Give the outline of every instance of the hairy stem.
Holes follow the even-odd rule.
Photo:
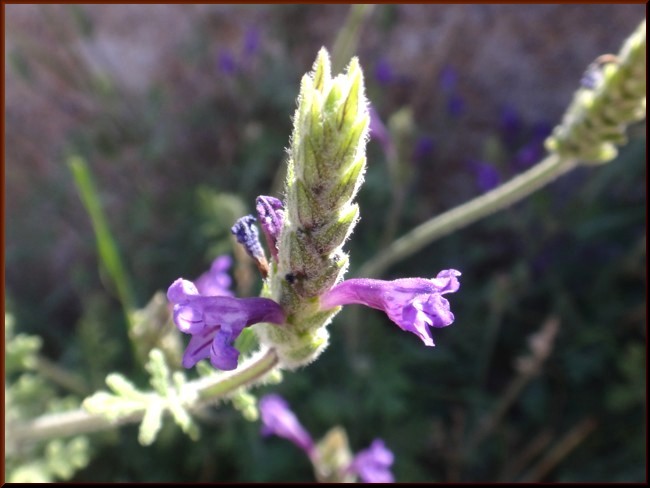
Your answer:
[[[44,415],[21,425],[7,426],[7,436],[14,446],[24,442],[32,442],[54,438],[70,436],[110,429],[120,425],[137,422],[142,419],[145,412],[144,408],[113,421],[109,421],[101,415],[90,413],[83,409],[65,412]],[[237,370],[214,377],[201,378],[187,384],[186,388],[194,388],[198,399],[194,405],[189,406],[189,411],[194,411],[227,396],[242,387],[255,385],[261,382],[278,364],[278,358],[275,351],[271,349],[254,356]]]
[[[556,155],[550,155],[538,164],[504,184],[488,192],[425,222],[398,239],[374,257],[361,266],[357,274],[366,277],[378,277],[393,264],[415,253],[437,239],[473,223],[489,215],[505,208],[521,200],[575,167],[578,161],[572,159],[562,158]]]

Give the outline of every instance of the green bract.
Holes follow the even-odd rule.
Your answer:
[[[319,311],[319,296],[341,280],[347,268],[349,256],[341,249],[359,218],[358,206],[352,202],[363,180],[366,162],[365,148],[368,134],[369,117],[364,90],[363,76],[357,57],[351,60],[345,72],[332,78],[328,52],[323,47],[319,52],[312,72],[303,76],[290,146],[285,195],[285,218],[278,245],[278,263],[272,267],[265,294],[281,304],[287,315],[287,324],[283,328],[260,326],[262,340],[276,349],[284,366],[293,367],[309,363],[327,346],[328,334],[324,328],[339,310]]]

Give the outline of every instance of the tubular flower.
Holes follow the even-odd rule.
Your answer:
[[[197,278],[194,282],[197,289],[201,295],[214,296],[233,296],[233,292],[229,289],[233,281],[227,273],[232,264],[232,258],[227,255],[220,255],[213,262],[210,269]]]
[[[275,435],[287,439],[303,450],[311,457],[314,450],[314,444],[310,435],[300,423],[296,416],[290,409],[286,401],[280,396],[276,394],[269,394],[260,399],[259,406],[262,423],[262,434],[266,436],[271,435]]]
[[[192,336],[181,362],[186,369],[194,366],[198,361],[209,357],[213,367],[224,370],[234,370],[237,366],[239,351],[232,345],[244,328],[256,323],[263,322],[282,324],[285,318],[281,307],[272,300],[264,298],[237,298],[226,296],[202,296],[193,282],[179,278],[168,289],[167,298],[174,305],[173,316],[174,321],[179,330]]]
[[[394,456],[381,439],[375,439],[369,448],[361,451],[357,454],[347,470],[356,473],[363,482],[368,483],[391,483],[395,481],[389,467],[393,464]]]
[[[322,440],[317,447],[314,443],[310,434],[306,431],[290,408],[288,404],[279,394],[268,394],[260,399],[259,406],[262,423],[262,435],[275,435],[285,438],[293,443],[307,454],[317,471],[325,469],[327,471],[338,470],[337,479],[342,480],[351,474],[357,476],[365,483],[386,483],[395,481],[390,469],[394,459],[393,453],[387,448],[381,439],[375,439],[369,448],[361,451],[348,463],[339,467],[335,467],[324,464],[322,449]],[[347,439],[345,443],[347,450]]]
[[[434,279],[408,278],[389,281],[370,279],[352,279],[344,281],[320,297],[320,308],[325,310],[338,306],[350,304],[360,304],[384,311],[392,321],[402,329],[416,334],[428,346],[435,346],[429,327],[444,327],[450,325],[454,320],[449,303],[442,295],[455,292],[459,289],[460,284],[457,278],[462,273],[453,269],[441,271]]]

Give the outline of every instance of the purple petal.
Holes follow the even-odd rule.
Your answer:
[[[414,333],[428,346],[434,345],[429,327],[442,327],[452,324],[454,316],[450,309],[449,302],[441,295],[456,292],[460,285],[457,277],[462,273],[453,269],[440,271],[435,279],[410,278],[388,281],[368,279],[352,279],[344,281],[327,292],[320,299],[321,309],[325,310],[334,307],[349,304],[361,304],[384,311],[392,321],[403,330]]]
[[[284,209],[283,202],[276,198],[268,196],[259,196],[256,200],[256,208],[259,220],[265,236],[271,254],[277,261],[277,244],[284,222]]]
[[[246,298],[242,299],[225,296],[205,296],[199,295],[193,283],[186,280],[178,279],[168,289],[168,299],[174,304],[174,322],[180,331],[193,335],[183,357],[183,366],[187,368],[194,366],[201,359],[209,358],[214,366],[220,369],[231,370],[236,368],[239,355],[233,344],[244,328],[259,322],[268,322],[278,324],[284,323],[285,317],[282,308],[273,300],[265,298]]]
[[[210,357],[211,363],[215,368],[223,370],[234,370],[237,366],[240,353],[233,345],[234,341],[241,332],[241,330],[235,334],[225,331],[223,328],[218,330],[214,338],[210,352]]]
[[[460,283],[457,277],[461,275],[460,271],[453,269],[449,269],[447,270],[443,270],[439,272],[435,279],[431,280],[435,285],[438,289],[438,293],[443,294],[457,292],[460,286]]]
[[[191,368],[200,360],[209,358],[211,353],[211,347],[215,336],[220,326],[205,327],[201,332],[194,334],[190,340],[183,356],[182,363],[183,367],[187,368]]]
[[[370,137],[378,141],[387,158],[394,157],[393,153],[394,149],[392,139],[390,134],[373,105],[368,106],[370,118],[369,129]]]
[[[175,281],[172,284],[169,288],[167,294],[168,301],[173,304],[183,304],[188,302],[190,296],[197,296],[199,293],[195,285],[190,281],[180,278]]]
[[[375,67],[375,79],[382,85],[386,85],[392,82],[395,78],[395,74],[393,69],[390,63],[385,59],[380,59]]]
[[[198,309],[194,307],[185,305],[175,305],[173,312],[173,320],[181,332],[192,334],[199,332],[204,328],[205,324],[203,318],[203,313]]]
[[[195,280],[195,284],[198,291],[201,295],[212,296],[233,296],[233,292],[229,289],[233,281],[227,273],[232,264],[232,259],[227,255],[223,255],[216,258],[213,262],[210,269]]]
[[[311,456],[314,448],[313,441],[309,434],[300,423],[295,415],[290,409],[286,401],[280,396],[276,394],[268,394],[261,398],[259,402],[259,406],[262,423],[262,435],[275,435],[288,439]]]
[[[355,457],[349,469],[358,474],[362,481],[366,483],[390,483],[394,482],[394,478],[390,470],[390,466],[394,463],[394,454],[387,448],[382,440],[376,438],[369,448],[359,452]]]

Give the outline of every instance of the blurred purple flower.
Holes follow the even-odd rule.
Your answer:
[[[456,94],[452,94],[448,97],[446,107],[447,113],[450,117],[455,118],[459,117],[464,112],[465,104],[464,99],[460,96]]]
[[[335,286],[320,298],[321,309],[325,310],[338,306],[350,304],[360,304],[384,311],[392,321],[403,330],[414,333],[428,346],[435,346],[429,327],[444,327],[449,325],[455,320],[449,302],[441,295],[456,292],[459,288],[460,284],[457,278],[462,273],[453,269],[440,271],[435,279],[408,278],[389,281],[370,279],[349,279]]]
[[[531,139],[543,143],[547,137],[551,134],[553,127],[551,123],[545,120],[543,120],[535,123],[532,128],[532,132]]]
[[[249,58],[253,56],[258,52],[260,44],[260,32],[258,28],[254,26],[249,26],[245,32],[243,46],[243,54],[245,58]]]
[[[413,157],[416,161],[430,158],[434,151],[435,147],[435,143],[432,137],[427,136],[423,136],[418,138],[415,144],[414,152]]]
[[[382,121],[379,115],[371,103],[368,108],[369,110],[370,120],[369,129],[371,138],[376,140],[381,146],[387,158],[395,156],[394,152],[395,150],[391,136],[388,130]]]
[[[259,406],[262,423],[262,434],[266,436],[271,435],[275,435],[285,438],[307,453],[310,458],[314,455],[314,444],[310,435],[300,423],[295,415],[290,409],[286,401],[280,396],[276,394],[268,394],[261,398],[259,402]]]
[[[520,138],[522,127],[521,118],[518,111],[513,107],[509,105],[505,105],[500,109],[499,127],[502,140],[507,147],[511,149],[515,147]]]
[[[369,448],[361,451],[357,454],[347,470],[356,473],[363,482],[368,483],[394,483],[394,478],[389,468],[393,464],[394,456],[381,439],[375,439]]]
[[[527,169],[536,163],[540,161],[545,153],[544,142],[552,130],[551,125],[545,122],[539,122],[533,126],[530,141],[519,150],[515,155],[511,163],[513,168],[516,172]]]
[[[455,91],[457,83],[458,77],[457,73],[455,69],[449,65],[445,65],[441,71],[439,76],[439,80],[440,86],[443,92],[449,94]]]
[[[167,298],[173,305],[173,319],[177,327],[181,332],[192,335],[181,362],[185,368],[192,368],[200,359],[210,358],[213,367],[224,370],[234,370],[237,366],[239,351],[232,345],[244,328],[256,323],[263,322],[282,324],[285,318],[281,307],[272,300],[264,298],[238,298],[223,296],[211,296],[201,295],[194,284],[190,281],[179,278],[168,289]]]
[[[470,160],[466,163],[475,175],[478,188],[483,192],[486,192],[494,188],[499,185],[501,181],[501,177],[498,171],[492,164],[478,160]]]
[[[380,85],[385,85],[389,84],[395,80],[395,74],[393,69],[391,65],[385,58],[380,58],[376,64],[374,72],[375,78]]]
[[[290,408],[288,404],[279,394],[268,394],[259,399],[259,407],[262,424],[262,435],[276,435],[288,440],[305,452],[313,463],[318,462],[316,448],[310,434],[306,431]],[[354,473],[365,483],[387,483],[395,481],[389,469],[394,460],[394,456],[381,439],[375,439],[369,448],[359,452],[348,466],[344,469],[344,473]]]
[[[465,104],[464,99],[457,93],[457,86],[458,76],[456,70],[449,65],[444,66],[439,75],[439,84],[442,92],[445,98],[445,107],[447,115],[453,118],[459,117],[464,112]]]
[[[218,66],[221,71],[227,75],[233,75],[237,70],[237,63],[231,51],[227,49],[221,49],[218,58]]]
[[[194,282],[197,289],[201,295],[212,296],[233,296],[233,292],[229,289],[232,283],[232,279],[227,273],[232,264],[232,260],[230,256],[226,255],[221,255],[214,260],[209,270],[201,275]]]

